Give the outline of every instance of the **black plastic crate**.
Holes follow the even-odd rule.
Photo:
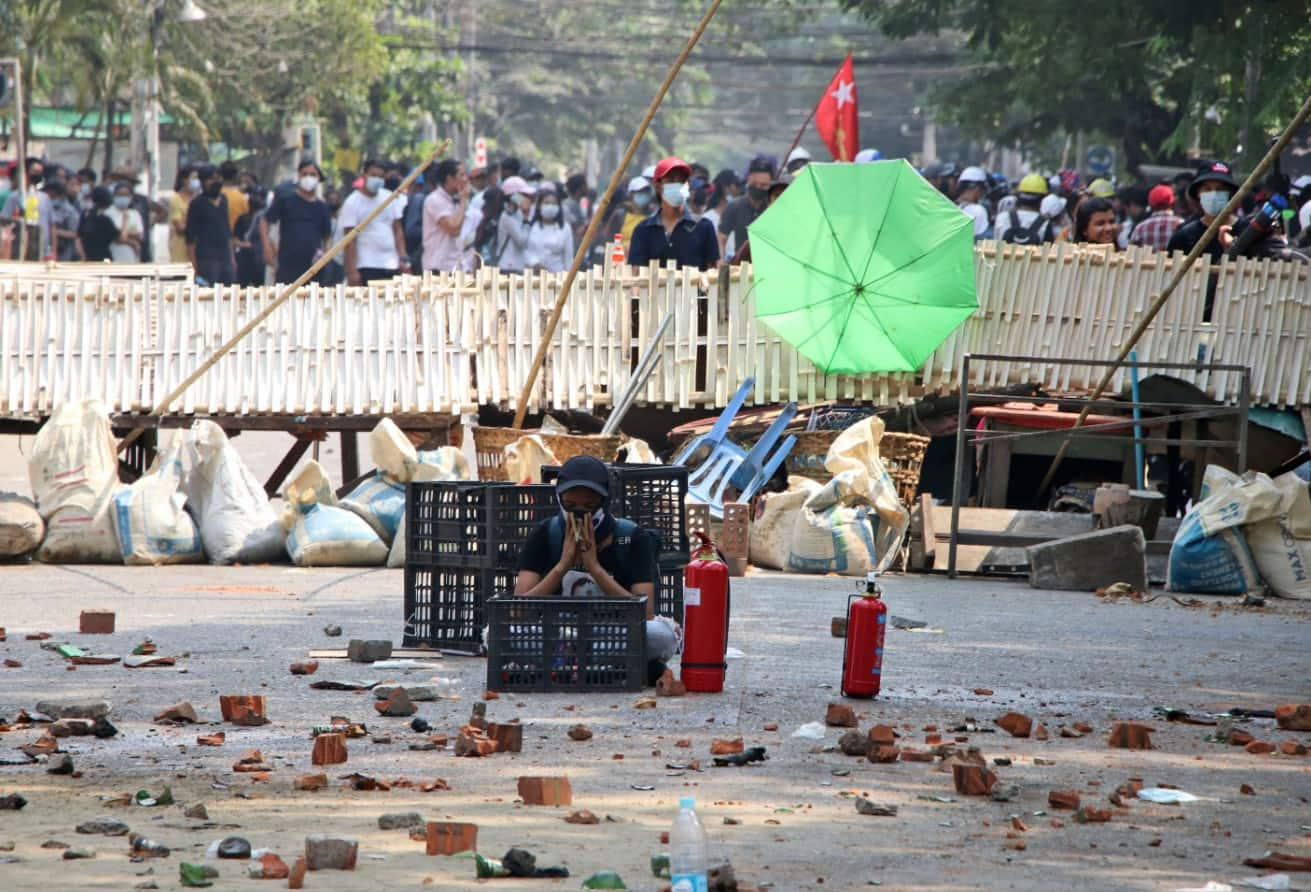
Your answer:
[[[642,687],[646,671],[645,621],[646,599],[497,598],[487,601],[488,636],[487,689],[505,692],[636,691]]]
[[[610,474],[610,512],[615,516],[629,519],[642,528],[656,533],[660,538],[659,560],[670,563],[681,559],[685,564],[691,556],[685,514],[688,485],[688,468],[674,465],[607,464]],[[558,466],[543,466],[542,481],[553,485],[559,470]]]
[[[686,562],[660,563],[658,570],[658,578],[656,592],[656,615],[669,617],[682,626],[684,622],[684,586]]]
[[[512,570],[426,567],[407,563],[405,570],[403,647],[434,647],[476,654],[483,653],[483,630],[486,624],[485,603],[494,596],[512,594],[516,576]]]
[[[535,526],[555,513],[557,505],[553,488],[545,485],[521,485],[487,482],[415,482],[408,485],[406,508],[407,566],[482,569],[513,569],[523,544]]]

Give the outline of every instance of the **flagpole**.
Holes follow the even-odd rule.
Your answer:
[[[787,151],[784,155],[780,164],[780,172],[786,168],[787,159],[799,144],[804,133],[811,123],[818,108],[818,106],[823,100],[822,96],[820,102],[817,102],[798,131]]]

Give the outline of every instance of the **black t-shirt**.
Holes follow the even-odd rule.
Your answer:
[[[119,230],[109,218],[102,213],[93,210],[84,216],[78,228],[78,233],[83,245],[86,261],[104,261],[110,259],[110,246],[119,236]]]
[[[1177,227],[1171,237],[1167,245],[1167,251],[1171,252],[1175,251],[1188,252],[1195,246],[1209,226],[1199,217],[1194,217]],[[1219,261],[1223,251],[1219,237],[1216,237],[1208,244],[1206,252],[1214,263]]]
[[[231,257],[231,235],[227,197],[221,194],[217,205],[204,195],[199,195],[189,203],[186,218],[185,235],[187,243],[195,246],[197,265],[203,268],[210,264],[227,264]]]
[[[745,195],[729,201],[722,213],[719,223],[718,232],[726,236],[734,235],[734,251],[740,250],[748,238],[748,226],[757,219],[764,210],[764,206],[756,208]]]
[[[269,225],[280,224],[278,267],[281,272],[294,278],[305,272],[313,264],[315,255],[323,246],[324,239],[332,232],[331,213],[326,203],[318,199],[306,200],[296,192],[287,192],[277,196],[265,215]]]
[[[621,585],[631,593],[634,585],[655,582],[656,553],[652,536],[639,528],[628,548],[628,560],[621,563],[619,546],[613,537],[609,545],[600,549],[598,556],[601,566]],[[553,519],[549,519],[539,524],[530,535],[520,553],[516,571],[529,570],[545,577],[556,565],[562,555],[563,539],[559,547],[552,548],[549,526]]]

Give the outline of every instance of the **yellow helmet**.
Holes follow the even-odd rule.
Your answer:
[[[1035,173],[1031,173],[1026,175],[1020,180],[1017,191],[1023,193],[1027,193],[1037,195],[1047,195],[1049,190],[1047,181],[1041,174]]]
[[[1115,188],[1106,178],[1097,178],[1090,183],[1088,188],[1091,195],[1100,198],[1113,198],[1115,195]]]

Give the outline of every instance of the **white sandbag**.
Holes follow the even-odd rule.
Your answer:
[[[419,465],[414,471],[413,481],[469,480],[473,477],[468,459],[458,447],[448,447],[418,452]],[[399,521],[388,555],[387,566],[393,568],[404,567],[406,560],[406,525],[404,513]]]
[[[327,473],[317,461],[311,459],[305,463],[289,477],[284,486],[282,495],[288,505],[311,502],[326,505],[336,505],[336,497]],[[284,528],[289,529],[294,519],[288,520],[284,516]]]
[[[407,470],[418,464],[417,452],[412,442],[390,418],[385,418],[369,433],[369,442],[371,458],[377,469],[397,480],[404,482],[411,479]]]
[[[529,434],[504,446],[504,466],[507,480],[512,483],[529,484],[538,483],[541,479],[541,468],[545,465],[559,465],[560,462],[538,434]]]
[[[1293,473],[1288,473],[1272,480],[1282,498],[1277,516],[1245,527],[1244,531],[1258,570],[1272,593],[1280,597],[1311,600],[1311,493],[1306,482]]]
[[[183,468],[180,454],[185,444],[179,441],[169,452],[158,457],[154,466],[138,480],[116,494],[113,501],[115,530],[123,563],[130,565],[153,565],[203,562],[204,551],[195,523],[185,508],[186,498],[182,490]]]
[[[118,488],[116,447],[108,415],[98,400],[61,405],[36,435],[28,465],[29,476],[38,511],[45,524],[45,535],[36,557],[47,562],[119,563],[120,559],[109,502]]]
[[[789,540],[797,517],[807,499],[821,488],[819,483],[809,478],[794,476],[789,478],[789,490],[781,493],[766,493],[757,500],[755,515],[749,528],[749,563],[759,567],[780,570],[787,569],[790,552]]]
[[[0,492],[0,559],[11,559],[25,555],[35,550],[42,540],[45,530],[45,525],[33,501],[13,492]]]
[[[388,548],[370,526],[358,515],[339,507],[309,501],[297,505],[290,510],[295,511],[295,519],[286,540],[288,554],[297,566],[378,566],[387,559]]]
[[[644,464],[649,465],[662,463],[645,440],[638,438],[630,438],[621,444],[617,451],[618,461],[625,464]]]
[[[219,564],[249,564],[266,563],[284,559],[286,533],[263,488],[245,464],[221,427],[211,421],[203,420],[194,423],[185,440],[183,486],[189,509],[195,517],[206,555],[211,562]]]
[[[884,423],[876,416],[857,423],[843,431],[831,446],[824,465],[834,477],[808,498],[795,519],[790,540],[789,569],[810,573],[836,572],[843,575],[862,576],[872,571],[881,573],[893,561],[909,523],[909,513],[898,498],[895,485],[880,458],[878,446],[884,431]]]
[[[361,482],[340,502],[340,507],[357,515],[368,524],[385,544],[391,544],[405,513],[405,485],[395,480],[381,470],[376,470],[374,475]]]
[[[1172,591],[1194,593],[1239,595],[1263,588],[1261,576],[1243,530],[1243,525],[1269,520],[1279,514],[1282,496],[1269,477],[1263,474],[1249,474],[1239,479],[1221,469],[1208,468],[1204,476],[1206,494],[1182,520],[1172,543],[1167,568],[1167,588]]]

